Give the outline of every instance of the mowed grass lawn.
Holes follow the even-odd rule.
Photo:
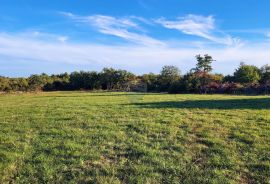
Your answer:
[[[79,92],[51,92],[51,93],[0,95],[0,183],[142,183],[270,183],[270,96],[194,95],[147,94],[139,93],[101,93]]]

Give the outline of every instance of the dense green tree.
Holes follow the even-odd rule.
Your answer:
[[[263,68],[262,66],[260,70],[261,74],[261,78],[260,82],[262,82],[264,84],[268,82],[270,82],[270,65],[264,65]]]
[[[141,77],[143,82],[145,82],[147,86],[147,91],[158,91],[160,85],[159,81],[159,77],[160,78],[158,74],[151,73],[147,74],[142,75],[142,77]]]
[[[223,82],[229,82],[230,83],[235,82],[235,77],[231,75],[226,75],[223,79],[222,83]]]
[[[28,79],[29,89],[32,90],[36,90],[34,91],[38,90],[38,91],[43,89],[43,87],[49,83],[50,83],[54,82],[52,80],[47,74],[43,73],[40,75],[31,75]]]
[[[100,77],[102,85],[102,89],[106,89],[109,90],[113,89],[114,86],[116,82],[116,70],[112,68],[104,68],[100,74],[101,77]]]
[[[172,85],[178,81],[179,81],[180,77],[180,70],[175,66],[164,66],[161,71],[160,73],[160,77],[159,81],[160,85],[160,90],[163,91],[168,91],[168,90],[170,87]]]
[[[243,84],[252,83],[258,82],[259,81],[261,77],[260,76],[260,70],[255,66],[251,65],[247,65],[243,63],[241,63],[239,67],[234,73],[234,75],[235,81]]]
[[[205,56],[197,55],[196,56],[197,63],[196,66],[195,71],[199,72],[203,72],[208,73],[212,71],[212,67],[211,65],[214,60],[213,60],[212,56],[211,56],[207,54],[203,55]]]
[[[134,91],[145,91],[147,85],[147,91],[178,93],[211,93],[218,92],[233,93],[237,92],[242,93],[269,93],[270,89],[270,66],[266,65],[259,69],[255,66],[242,63],[236,70],[233,76],[229,75],[224,77],[222,74],[211,74],[213,58],[207,54],[203,56],[199,55],[196,56],[197,61],[196,68],[191,70],[186,74],[182,76],[180,74],[180,70],[174,66],[164,66],[159,74],[155,74],[151,73],[140,76],[137,76],[132,73],[125,70],[118,70],[111,68],[104,68],[101,72],[89,71],[72,72],[71,74],[66,73],[55,75],[48,75],[44,73],[39,75],[32,75],[27,78],[16,78],[0,77],[0,91],[33,91],[42,90],[46,91],[59,90],[94,90],[98,89],[111,90]]]
[[[116,78],[115,85],[116,89],[124,89],[129,85],[128,83],[135,80],[136,78],[136,76],[130,72],[129,72],[125,70],[117,70],[116,73]]]
[[[88,90],[99,89],[100,87],[100,77],[98,73],[93,71],[94,72],[89,72],[82,71],[78,72],[72,72],[70,75],[70,85],[72,89],[84,89]]]
[[[210,78],[214,81],[220,83],[222,83],[224,81],[224,77],[223,74],[220,74],[216,73],[214,74],[210,74]]]
[[[206,92],[206,86],[209,85],[210,82],[217,80],[217,78],[219,78],[222,76],[216,76],[209,73],[212,71],[212,67],[211,65],[214,60],[213,59],[211,55],[205,54],[204,56],[198,55],[196,55],[197,65],[196,63],[196,68],[191,70],[185,77],[185,81],[184,83],[187,89],[187,91],[196,92]]]
[[[91,72],[84,72],[82,73],[83,83],[84,88],[88,90],[98,89],[100,88],[99,75],[97,72],[93,71]]]
[[[211,80],[212,82],[210,75],[203,72],[196,72],[190,71],[190,72],[183,76],[182,81],[181,79],[180,87],[181,91],[182,91],[186,93],[197,93],[201,92],[203,87],[207,85]]]
[[[9,78],[0,76],[0,91],[10,91],[11,89],[11,87],[9,81],[10,81]]]
[[[70,86],[70,75],[67,73],[62,73],[64,74],[55,75],[51,75],[50,77],[53,82],[51,83],[47,83],[44,87],[43,86],[44,90],[48,91],[59,90],[67,90],[71,89]]]
[[[73,71],[70,75],[70,85],[72,89],[78,89],[76,90],[80,89],[84,88],[84,86],[83,73],[82,75],[83,71],[77,72],[76,70],[74,73]]]
[[[11,78],[9,81],[10,87],[12,91],[27,91],[29,89],[29,85],[27,79],[25,78]]]
[[[104,68],[100,74],[101,78],[102,88],[104,89],[111,90],[118,89],[122,89],[126,87],[127,85],[126,83],[130,81],[135,79],[135,75],[125,70],[116,70],[112,68]]]

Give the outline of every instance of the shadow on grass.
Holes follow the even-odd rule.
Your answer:
[[[130,93],[128,92],[121,94],[122,93],[118,94],[116,91],[115,94],[110,92],[104,92],[101,94],[96,94],[94,91],[93,93],[89,92],[90,93],[84,92],[78,92],[78,95],[64,95],[66,94],[60,95],[41,95],[33,97],[35,98],[41,98],[45,97],[56,98],[54,97],[61,98],[76,98],[93,97],[107,97],[128,96],[138,96],[155,95],[163,95],[167,93],[165,93],[133,93],[134,92]],[[73,92],[76,93],[76,92],[77,91]],[[46,92],[49,93],[51,92]]]
[[[154,95],[163,95],[166,93],[144,93],[136,92],[138,93],[130,92],[122,93],[118,94],[117,91],[114,95],[114,93],[110,93],[96,94],[92,93],[91,97],[92,96],[139,96]]]
[[[218,100],[196,100],[176,101],[156,102],[133,103],[130,105],[135,105],[142,108],[191,108],[212,109],[270,109],[270,98],[263,98],[259,99],[238,99]]]

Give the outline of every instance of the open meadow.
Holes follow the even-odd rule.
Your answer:
[[[121,93],[59,92],[51,92],[49,93],[31,93],[0,95],[0,183],[124,183],[270,183],[270,96],[195,95],[138,93]]]

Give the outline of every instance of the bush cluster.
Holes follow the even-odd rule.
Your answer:
[[[105,68],[100,72],[90,71],[92,72],[85,71],[66,73],[55,75],[48,75],[44,73],[39,75],[32,75],[27,78],[16,78],[0,77],[0,91],[4,92],[19,91],[48,91],[71,90],[99,90],[122,91],[139,91],[158,92],[181,93],[211,93],[246,94],[270,94],[270,65],[265,65],[261,68],[243,63],[242,62],[232,75],[223,76],[222,74],[213,74],[211,65],[213,61],[212,57],[207,54],[203,56],[199,55],[196,56],[197,64],[195,68],[191,69],[188,73],[181,75],[180,70],[174,66],[164,66],[159,74],[152,73],[141,75],[136,75],[125,70],[118,70],[111,68]]]

